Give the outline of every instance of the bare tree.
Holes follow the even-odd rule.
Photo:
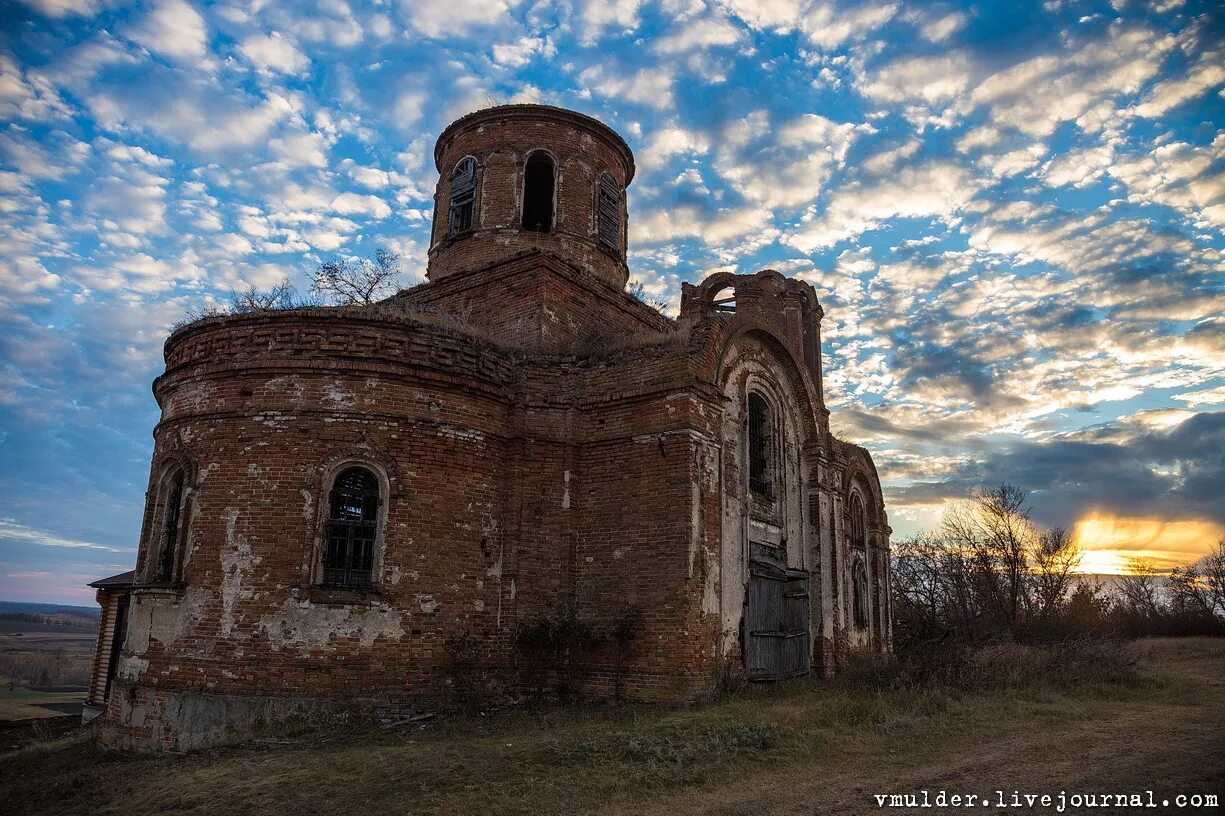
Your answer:
[[[232,292],[230,300],[230,313],[237,314],[293,308],[299,305],[296,288],[285,278],[269,289],[261,290],[252,285],[245,290]]]
[[[1218,540],[1215,549],[1199,561],[1199,568],[1214,614],[1225,617],[1225,538]]]
[[[252,285],[243,290],[231,290],[228,305],[222,305],[215,302],[186,311],[183,317],[173,325],[175,329],[205,318],[270,311],[320,305],[317,301],[309,297],[301,297],[288,278],[284,278],[269,289],[259,289]]]
[[[1037,549],[1038,533],[1030,520],[1025,491],[1013,485],[1003,484],[995,488],[976,491],[970,501],[956,505],[947,512],[942,521],[941,530],[952,546],[964,553],[969,563],[973,589],[984,608],[998,626],[1013,627],[1020,619],[1023,607],[1027,602],[1027,584],[1030,553]]]
[[[1036,612],[1041,616],[1050,617],[1060,612],[1065,607],[1072,582],[1072,574],[1081,562],[1082,554],[1066,529],[1057,527],[1039,534],[1033,554],[1030,575],[1031,590],[1030,598]]]
[[[645,283],[641,280],[635,278],[628,281],[626,291],[630,296],[662,313],[667,309],[668,305],[667,301],[648,295],[645,289]]]
[[[1152,559],[1130,558],[1126,560],[1128,573],[1120,578],[1118,586],[1120,603],[1124,611],[1137,618],[1156,621],[1161,613],[1160,582],[1160,570]]]
[[[311,287],[312,292],[338,305],[371,305],[393,293],[401,270],[398,254],[380,247],[373,260],[365,258],[335,259],[320,263],[311,273],[312,282]]]
[[[1198,563],[1172,568],[1166,579],[1165,585],[1170,615],[1184,626],[1206,625],[1212,623],[1213,613],[1213,600],[1207,584],[1202,575]]]
[[[943,563],[945,552],[942,540],[933,534],[919,534],[893,545],[894,561],[892,573],[896,618],[902,629],[896,633],[899,638],[914,641],[930,640],[943,634],[946,629],[949,596],[947,576]]]

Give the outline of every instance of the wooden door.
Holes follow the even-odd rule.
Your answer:
[[[751,680],[768,681],[804,674],[809,670],[808,629],[808,571],[787,568],[781,552],[776,548],[754,543],[751,548],[742,645],[746,669]]]

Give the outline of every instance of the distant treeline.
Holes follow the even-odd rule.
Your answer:
[[[1213,552],[1199,561],[1164,575],[1150,562],[1136,560],[1110,591],[1103,583],[1076,575],[1082,555],[1070,534],[1062,529],[1040,530],[1032,521],[1025,491],[1007,484],[981,491],[947,511],[938,529],[893,544],[895,643],[900,652],[950,640],[973,641],[1005,635],[1018,640],[1054,640],[1083,635],[1225,635],[1225,542],[1218,542]]]
[[[29,612],[0,612],[0,621],[8,621],[35,624],[58,626],[69,628],[87,629],[96,627],[97,621],[88,618],[76,616],[70,617],[60,617],[45,615]]]
[[[7,601],[0,601],[0,613],[15,612],[23,612],[46,615],[91,618],[96,619],[100,618],[100,609],[97,605],[89,606],[80,606],[33,602]]]

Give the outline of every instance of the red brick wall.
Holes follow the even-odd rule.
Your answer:
[[[549,255],[530,250],[510,260],[400,292],[394,299],[412,311],[428,307],[446,315],[455,315],[505,346],[536,351],[573,352],[577,344],[585,354],[603,345],[619,343],[635,335],[676,331],[674,322],[622,291],[601,285],[593,275]]]
[[[596,184],[601,172],[608,172],[623,191],[634,175],[633,156],[619,136],[598,121],[578,114],[547,106],[511,105],[480,111],[458,120],[441,135],[434,152],[440,176],[435,197],[435,213],[428,277],[438,281],[457,272],[479,268],[533,248],[561,256],[618,290],[624,286],[628,276],[625,255],[626,222],[624,193],[622,197],[622,232],[620,248],[608,249],[596,241]],[[550,233],[521,232],[523,171],[530,152],[545,149],[555,160],[555,225]],[[451,178],[456,162],[470,154],[479,162],[473,230],[450,240],[447,236]]]
[[[794,390],[807,456],[821,464],[810,483],[828,503],[845,462],[831,440],[820,390],[819,307],[810,286],[768,271],[751,276],[719,276],[684,291],[681,320],[671,321],[623,292],[624,263],[594,246],[587,180],[601,167],[628,183],[633,160],[616,135],[585,117],[528,106],[464,117],[439,139],[440,202],[451,163],[470,152],[482,160],[480,230],[449,243],[435,235],[430,280],[375,307],[304,309],[207,319],[176,332],[166,343],[167,369],[154,386],[161,407],[139,563],[147,563],[159,537],[157,482],[172,461],[189,474],[174,585],[134,590],[128,638],[103,732],[112,744],[184,748],[217,739],[227,718],[295,716],[322,708],[371,711],[450,704],[471,695],[505,697],[562,683],[562,669],[536,660],[516,639],[526,628],[574,612],[592,637],[572,649],[573,680],[586,693],[687,700],[711,687],[724,661],[733,660],[718,610],[726,475],[719,458],[737,455],[737,439],[726,440],[724,356],[745,335]],[[328,477],[348,462],[364,462],[385,478],[376,592],[324,592],[318,585]],[[564,168],[558,234],[543,237],[514,230],[515,162],[546,141]],[[832,604],[842,603],[837,575],[813,618],[817,662],[845,637]],[[724,284],[737,287],[737,313],[715,313],[708,301]],[[803,544],[831,553],[818,511]],[[619,621],[636,610],[633,638],[619,646],[611,636]],[[888,548],[883,510],[874,529]],[[811,565],[819,581],[828,561]]]

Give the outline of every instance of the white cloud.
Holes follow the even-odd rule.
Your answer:
[[[752,234],[768,243],[778,233],[770,227],[772,213],[762,207],[728,208],[706,211],[694,205],[678,205],[655,210],[644,213],[631,222],[631,243],[647,245],[672,242],[689,238],[701,239],[709,248],[715,248],[739,241]]]
[[[0,518],[0,539],[18,540],[43,546],[74,549],[86,549],[114,553],[134,553],[136,548],[119,548],[76,539],[71,539],[28,527],[11,518]]]
[[[771,127],[765,111],[756,111],[725,129],[714,164],[716,170],[746,197],[767,207],[794,207],[812,202],[837,168],[841,166],[859,128],[854,125],[834,122],[816,114],[807,114],[776,127]]]
[[[911,157],[918,151],[922,144],[918,138],[911,138],[898,147],[872,154],[858,163],[858,167],[869,175],[880,176],[892,170],[905,160]]]
[[[29,71],[31,75],[41,80],[40,84],[59,86],[73,91],[79,97],[88,97],[96,92],[91,83],[101,71],[110,67],[124,65],[135,65],[142,59],[130,51],[128,46],[113,37],[106,31],[100,31],[92,37],[72,47],[64,49],[51,63]]]
[[[0,156],[27,175],[36,179],[61,180],[75,172],[91,152],[90,146],[61,131],[55,131],[43,138],[36,138],[21,128],[14,127],[0,134]]]
[[[46,78],[36,73],[32,75],[23,75],[23,69],[8,55],[0,52],[0,119],[7,120],[22,119],[36,121],[46,121],[54,119],[67,119],[73,110],[59,95]]]
[[[836,189],[824,211],[793,232],[783,236],[783,241],[805,252],[832,245],[878,227],[887,219],[921,217],[951,220],[969,203],[981,185],[963,166],[947,161],[933,161],[917,166],[904,168],[886,180],[867,185],[853,185]]]
[[[674,80],[670,73],[661,67],[641,69],[631,74],[603,65],[588,67],[578,75],[578,81],[587,88],[605,96],[618,97],[652,107],[662,109],[670,108],[674,104],[673,89]]]
[[[942,42],[964,27],[967,21],[966,15],[960,12],[955,12],[923,24],[920,28],[920,33],[926,40],[936,43]]]
[[[293,75],[303,73],[309,65],[310,61],[296,46],[292,41],[284,37],[277,31],[268,35],[254,34],[243,39],[238,46],[240,52],[258,69],[265,72],[276,72]]]
[[[401,0],[399,7],[408,19],[409,24],[428,37],[471,37],[479,30],[509,26],[509,11],[518,3],[513,0],[466,0],[462,3],[451,0]]]
[[[1040,54],[984,76],[987,61],[962,50],[931,56],[907,57],[887,64],[860,78],[859,89],[876,102],[912,104],[943,113],[933,123],[948,125],[975,109],[985,109],[993,127],[1018,131],[1032,138],[1048,138],[1061,123],[1074,122],[1082,131],[1095,132],[1120,125],[1123,114],[1116,108],[1118,97],[1135,92],[1159,73],[1165,56],[1178,44],[1175,36],[1137,26],[1113,25],[1105,35],[1081,43],[1069,37],[1062,52]],[[1215,69],[1205,68],[1185,85],[1167,89],[1162,98],[1176,99],[1210,80]],[[920,110],[909,117],[918,122],[926,121]],[[969,143],[958,146],[965,152],[975,146]]]
[[[896,15],[898,8],[894,3],[859,3],[843,7],[824,0],[724,0],[723,4],[728,10],[755,28],[785,33],[798,29],[815,45],[831,51],[848,41],[862,37],[883,25]]]
[[[1176,395],[1174,399],[1187,403],[1189,407],[1194,408],[1205,406],[1225,405],[1225,384],[1214,388],[1184,393]]]
[[[325,43],[338,48],[351,48],[363,40],[365,32],[345,0],[319,0],[312,3],[305,2],[288,4],[282,7],[272,6],[273,17],[280,29],[299,40],[314,43]],[[382,30],[384,23],[391,24],[384,15],[375,15],[371,22],[372,30]]]
[[[1225,133],[1221,133],[1209,146],[1199,147],[1183,142],[1175,142],[1157,147],[1146,155],[1118,156],[1107,172],[1127,185],[1130,201],[1164,204],[1198,216],[1218,228],[1225,225],[1225,179],[1222,161],[1225,157]]]
[[[293,134],[270,140],[269,145],[285,167],[327,167],[327,140],[322,134],[315,132]]]
[[[127,32],[129,37],[150,51],[175,60],[203,60],[208,52],[208,37],[204,19],[193,6],[183,0],[156,0],[155,6],[141,20]]]
[[[428,97],[424,92],[417,90],[406,90],[397,97],[393,105],[394,122],[397,127],[403,130],[411,130],[421,118]]]
[[[172,88],[155,86],[146,94],[97,92],[88,101],[92,113],[106,128],[117,131],[132,128],[147,128],[161,135],[186,144],[203,153],[220,153],[234,148],[251,147],[265,141],[269,133],[277,123],[295,114],[295,101],[274,92],[259,100],[242,94],[219,95],[214,87],[189,83]]]
[[[143,294],[153,294],[172,290],[178,282],[197,280],[207,277],[197,265],[180,260],[155,258],[145,253],[129,253],[115,256],[112,260],[100,266],[81,264],[69,270],[70,279],[93,290],[108,291],[122,290]]]
[[[510,68],[517,68],[526,65],[538,56],[546,60],[551,59],[556,53],[556,48],[551,38],[545,37],[523,37],[513,43],[495,44],[491,50],[492,56],[495,63]]]
[[[639,10],[644,0],[580,0],[576,13],[581,25],[580,40],[583,45],[592,45],[607,29],[614,29],[622,33],[627,33],[636,30],[639,24]]]
[[[349,169],[349,173],[355,182],[369,189],[382,189],[390,185],[392,174],[377,168],[357,166]]]
[[[22,0],[28,5],[44,15],[57,18],[69,15],[92,16],[98,9],[98,3],[94,0]]]
[[[970,85],[970,65],[968,56],[963,52],[952,52],[936,56],[911,58],[890,63],[879,70],[861,89],[870,98],[883,102],[921,101],[930,104],[952,100],[964,93]]]
[[[376,196],[346,192],[339,195],[331,202],[330,207],[333,211],[346,215],[367,215],[377,219],[385,218],[391,214],[391,210],[384,200]]]
[[[682,20],[675,25],[670,33],[656,40],[652,49],[659,53],[672,54],[719,46],[729,46],[740,42],[743,35],[741,30],[723,17],[706,17],[695,20]]]
[[[1082,187],[1091,183],[1101,176],[1111,164],[1114,156],[1113,148],[1109,145],[1100,146],[1069,151],[1061,154],[1051,161],[1044,170],[1043,177],[1047,184],[1055,187],[1069,185],[1075,187]]]
[[[1176,44],[1175,37],[1142,28],[1116,27],[1104,38],[1072,47],[1066,54],[1037,56],[990,76],[973,90],[971,97],[974,104],[988,107],[993,120],[1035,137],[1049,137],[1062,122],[1075,122],[1084,130],[1097,131],[1114,117],[1112,100],[1120,94],[1135,92],[1146,81],[1157,75],[1164,57]]]
[[[1037,165],[1041,158],[1046,152],[1046,147],[1041,144],[1033,144],[1000,154],[988,154],[979,158],[976,164],[986,169],[997,178],[1004,178],[1012,176]]]
[[[656,129],[645,147],[639,154],[638,163],[645,171],[661,167],[676,155],[698,155],[707,153],[710,149],[710,143],[707,137],[700,132],[687,130],[676,125],[667,125]]]
[[[111,158],[145,165],[149,167],[169,167],[174,164],[173,160],[159,156],[138,145],[114,144],[106,148],[106,155]],[[103,140],[105,146],[108,140]]]
[[[108,229],[120,231],[136,236],[162,232],[166,226],[166,207],[168,179],[138,165],[111,163],[110,171],[99,175],[93,179],[83,199],[84,209],[94,222]],[[125,240],[112,238],[112,243],[125,244]]]
[[[1166,79],[1155,84],[1145,96],[1142,102],[1135,107],[1134,112],[1139,116],[1149,118],[1158,117],[1189,100],[1196,98],[1215,87],[1225,82],[1225,52],[1213,51],[1202,55],[1185,77]]]

